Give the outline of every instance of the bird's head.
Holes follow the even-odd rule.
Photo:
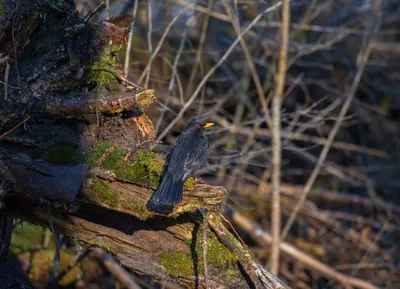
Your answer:
[[[204,129],[208,128],[214,125],[214,123],[209,122],[205,122],[197,120],[193,120],[185,127],[184,132],[197,133],[203,133],[204,131]]]

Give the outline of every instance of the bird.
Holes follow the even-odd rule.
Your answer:
[[[152,211],[162,214],[168,214],[173,211],[174,206],[182,201],[184,182],[203,166],[208,157],[208,139],[204,133],[205,129],[214,125],[214,123],[196,120],[192,120],[184,129],[180,135],[176,139],[167,156],[161,182],[147,203],[147,208]]]

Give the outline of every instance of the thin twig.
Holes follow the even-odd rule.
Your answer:
[[[60,253],[63,240],[63,235],[59,234],[57,234],[56,235],[51,223],[52,230],[53,232],[56,236],[55,241],[56,239],[56,246],[55,255],[53,261],[52,269],[50,275],[49,284],[56,284],[56,273],[58,265],[58,264],[60,261]]]
[[[22,125],[31,118],[30,117],[29,115],[27,118],[26,118],[10,130],[1,135],[0,136],[0,140],[10,133],[15,130]]]
[[[279,61],[279,68],[276,83],[276,90],[272,102],[272,125],[271,129],[272,143],[272,156],[271,165],[272,173],[271,177],[272,183],[272,209],[271,213],[272,239],[270,259],[270,269],[273,274],[278,274],[279,268],[279,244],[281,224],[280,201],[280,189],[281,167],[281,158],[282,154],[281,139],[281,109],[283,97],[287,65],[287,52],[289,31],[290,13],[290,1],[288,0],[283,1],[282,12],[281,43]]]
[[[242,37],[261,19],[263,15],[272,11],[273,11],[282,5],[282,1],[280,1],[268,8],[254,18],[252,22],[244,29],[217,63],[213,66],[203,78],[199,84],[191,97],[180,111],[177,116],[173,119],[164,131],[158,136],[157,140],[161,140],[172,128],[178,121],[183,115],[193,102],[197,96],[200,92],[202,88],[211,76],[216,70],[228,57],[239,42]]]
[[[354,28],[341,26],[339,27],[325,26],[315,25],[300,23],[291,23],[289,28],[296,30],[301,30],[317,32],[335,33],[342,34],[348,34],[365,35],[369,33],[359,28]],[[277,21],[272,21],[264,22],[260,21],[256,26],[258,27],[279,28],[282,26],[282,23]],[[398,34],[400,30],[396,29],[391,29],[389,30],[382,31],[379,33],[386,34]],[[372,49],[375,49],[374,44],[372,44]]]
[[[126,85],[128,89],[134,89],[132,88],[139,89],[144,89],[142,88],[136,84],[130,81],[127,77],[123,75],[123,73],[118,70],[108,67],[103,67],[98,69],[99,70],[106,71],[112,74]]]
[[[247,64],[250,70],[256,89],[263,112],[266,120],[270,127],[270,114],[268,109],[267,102],[264,95],[264,90],[254,64],[249,50],[246,41],[241,37],[240,42],[241,46],[246,59]],[[221,0],[225,10],[229,17],[236,34],[240,36],[240,28],[234,18],[232,12],[227,3],[226,0]]]
[[[388,157],[387,153],[381,150],[365,147],[350,143],[339,141],[333,141],[331,146],[334,148],[349,151],[363,153],[373,156],[384,158]],[[239,127],[229,123],[226,119],[218,118],[217,116],[218,124],[226,129],[233,134],[250,134],[254,132],[256,136],[271,136],[271,132],[267,129],[254,129]],[[282,138],[290,140],[300,141],[305,142],[309,142],[320,145],[327,145],[328,139],[326,138],[304,134],[300,134],[297,130],[296,132],[282,132]]]
[[[5,67],[4,83],[4,99],[7,99],[8,93],[8,83],[10,67],[11,67],[9,63],[7,61],[6,69]]]
[[[260,128],[261,123],[265,121],[263,120],[252,122],[252,128],[250,129],[244,144],[241,149],[241,154],[246,156],[242,163],[238,163],[232,171],[231,176],[227,183],[226,182],[226,187],[228,191],[232,189],[239,173],[244,172],[249,163],[253,156],[249,151],[251,147],[255,142],[256,133]],[[275,70],[275,66],[273,62],[268,69],[265,79],[267,80],[271,77]],[[265,81],[264,90],[266,91],[270,89],[269,84],[268,86],[268,81]],[[239,122],[235,117],[235,126],[238,126]],[[272,88],[267,98],[270,99],[270,95],[272,95]]]
[[[281,288],[286,289],[288,287],[272,274],[262,268],[262,266],[256,261],[254,257],[246,247],[230,233],[227,229],[221,222],[220,218],[215,214],[211,213],[208,218],[208,223],[211,228],[225,246],[236,254],[243,269],[246,273],[256,289],[260,288],[264,289],[269,288]]]
[[[93,249],[95,247],[91,246],[88,246],[80,252],[77,255],[72,263],[68,265],[65,269],[58,274],[55,280],[55,285],[77,265],[85,259]]]
[[[372,247],[371,247],[365,252],[360,261],[358,264],[358,266],[352,271],[351,276],[353,276],[357,273],[361,266],[361,264],[365,263],[367,259],[369,254],[373,251]],[[387,229],[388,223],[388,221],[386,221],[383,225],[374,239],[373,243],[376,244],[378,243],[381,238],[383,234]]]
[[[194,9],[198,12],[206,14],[211,16],[217,19],[227,22],[229,22],[229,17],[221,13],[212,10],[211,7],[206,7],[208,8],[198,5],[197,5],[192,8]],[[171,2],[184,7],[188,7],[188,5],[189,5],[187,1],[179,0],[171,0]]]
[[[17,3],[17,7],[15,10],[15,15],[13,16],[12,27],[12,38],[14,54],[14,59],[17,76],[18,84],[20,86],[22,85],[21,81],[20,76],[18,65],[18,57],[16,44],[15,39],[15,21],[18,13],[19,3]]]
[[[99,10],[104,8],[106,3],[102,2],[93,10],[88,12],[88,13],[84,18],[84,22],[88,22]]]
[[[152,39],[152,0],[148,0],[148,32],[147,36],[148,40],[148,54],[151,56],[153,52]],[[150,65],[148,70],[146,76],[144,87],[147,89],[149,84],[151,73],[151,68],[152,66]]]
[[[255,67],[246,42],[242,37],[240,43],[244,54],[246,59],[247,66],[251,73],[253,80],[255,84],[258,97],[261,104],[262,110],[264,114],[264,118],[267,122],[269,127],[271,127],[270,114],[268,108],[266,99],[264,96],[264,90]],[[226,1],[227,0],[222,0],[222,3],[226,12],[228,15],[231,23],[234,28],[236,34],[240,36],[240,28],[237,21],[234,17],[232,12]],[[228,192],[232,188],[236,180],[236,176],[240,171],[244,170],[243,166],[236,166],[232,173],[232,177],[226,185]],[[243,147],[242,148],[242,153],[247,153],[251,146],[254,140],[255,133],[249,134]],[[258,129],[261,123],[255,123],[253,129]],[[235,121],[238,121],[240,119],[235,117]],[[241,110],[239,106],[238,111]]]
[[[162,46],[162,45],[166,38],[169,32],[172,27],[188,8],[192,8],[193,4],[191,2],[191,4],[182,9],[171,21],[168,25],[163,34],[156,48],[152,54],[147,64],[138,81],[138,85],[142,82],[144,78],[147,74],[150,69],[152,63],[159,52]]]
[[[102,249],[101,248],[97,248],[93,250],[96,255],[102,262],[107,269],[119,283],[123,284],[126,288],[131,289],[141,289],[141,286],[131,278],[131,275],[123,268],[110,256]]]
[[[168,88],[167,95],[165,96],[164,105],[168,106],[170,96],[171,96],[174,87],[175,81],[175,75],[177,75],[177,67],[187,39],[187,35],[189,27],[189,23],[191,16],[194,11],[193,9],[191,15],[188,15],[188,17],[183,33],[179,47],[173,64],[171,77],[170,80]],[[163,109],[159,117],[156,125],[155,134],[157,135],[159,129],[161,125],[165,115],[167,109]],[[197,2],[197,0],[195,0],[194,3],[195,5]],[[183,99],[180,100],[183,101]]]
[[[325,264],[324,264],[313,257],[303,252],[297,248],[285,242],[280,242],[280,250],[284,253],[294,258],[305,265],[326,277],[337,281],[343,284],[363,289],[379,289],[369,282],[343,274]],[[233,222],[253,237],[256,242],[262,246],[270,245],[272,237],[259,226],[237,212],[232,210],[228,214],[231,218]]]
[[[281,236],[281,240],[284,240],[288,233],[297,215],[305,200],[320,172],[324,162],[330,150],[333,141],[336,136],[350,106],[354,97],[355,93],[357,89],[362,76],[371,51],[369,42],[360,52],[358,56],[359,61],[358,66],[358,70],[351,87],[345,102],[342,107],[338,117],[332,129],[329,134],[327,141],[320,154],[318,161],[311,174],[305,186],[302,194],[283,230]]]
[[[207,34],[207,32],[209,21],[209,17],[210,15],[211,14],[207,13],[204,18],[200,37],[198,48],[196,52],[196,57],[195,61],[194,66],[192,69],[186,89],[185,95],[186,99],[192,91],[193,84],[197,73],[197,69],[200,64],[202,60],[202,54]],[[209,10],[213,7],[214,0],[208,0],[208,4],[207,7]]]
[[[207,242],[208,222],[208,218],[207,214],[208,213],[204,214],[203,228],[202,239],[202,248],[204,272],[204,277],[205,281],[206,289],[209,289],[208,273],[207,254],[207,246],[208,246]]]
[[[126,51],[124,69],[125,77],[128,78],[129,71],[130,57],[131,52],[132,48],[133,36],[135,32],[135,25],[138,8],[139,0],[135,0],[133,12],[133,20],[131,24],[130,29],[128,40],[127,50]]]
[[[110,0],[106,0],[106,19],[109,20],[111,16],[110,13]]]
[[[9,87],[13,89],[21,90],[22,88],[23,87],[18,87],[7,84],[8,88]],[[6,84],[5,82],[0,80],[1,85],[2,84]]]

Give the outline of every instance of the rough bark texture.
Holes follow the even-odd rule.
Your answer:
[[[94,23],[76,13],[73,1],[26,1],[0,0],[0,78],[3,82],[0,91],[0,184],[6,186],[9,192],[4,200],[5,210],[0,211],[2,240],[9,240],[9,235],[3,236],[10,217],[20,218],[53,229],[57,232],[85,243],[98,245],[113,253],[122,264],[136,273],[166,280],[170,279],[190,287],[204,287],[201,228],[203,220],[199,208],[212,209],[227,196],[224,188],[211,186],[190,179],[186,182],[183,202],[168,216],[155,215],[146,209],[146,202],[159,183],[164,163],[164,157],[150,151],[154,134],[153,125],[143,110],[155,100],[154,90],[145,90],[126,80],[114,61],[116,56],[125,43],[128,32],[129,17],[113,19],[108,22]],[[275,288],[284,286],[277,280],[266,283],[258,266],[247,250],[231,240],[221,222],[208,232],[207,243],[209,282],[212,287],[245,288],[254,285],[258,288]]]

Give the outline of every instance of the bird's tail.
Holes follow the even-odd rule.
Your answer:
[[[161,183],[148,202],[147,207],[151,210],[159,213],[166,214],[170,213],[173,209],[174,205],[179,203],[182,201],[183,185],[183,180],[180,178],[175,180],[170,172],[166,172],[163,178]]]

